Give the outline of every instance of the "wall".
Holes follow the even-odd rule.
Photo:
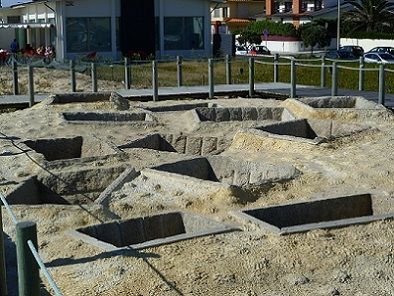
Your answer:
[[[348,45],[355,45],[363,47],[364,51],[366,52],[377,46],[383,46],[394,47],[394,40],[376,39],[359,39],[341,38],[340,40],[340,44],[341,46]]]
[[[196,57],[207,56],[212,56],[211,37],[211,24],[210,1],[206,0],[155,0],[156,11],[156,15],[160,17],[160,48],[157,52],[157,57],[170,56]],[[163,17],[170,17],[173,16],[204,16],[204,50],[164,50],[164,24]]]
[[[110,17],[112,8],[112,1],[104,0],[73,0],[73,6],[65,6],[65,12],[68,17]],[[118,0],[116,2],[116,15],[120,17],[120,1]]]
[[[286,53],[287,53],[310,52],[310,48],[305,48],[303,42],[301,41],[264,41],[260,44],[267,46],[268,48],[271,52]],[[336,40],[332,38],[330,46],[326,47],[329,49],[335,49],[336,47]],[[318,50],[322,50],[316,47],[315,46],[314,51]]]
[[[228,2],[229,10],[229,17],[234,18],[253,18],[256,14],[260,14],[264,12],[264,1],[258,1],[254,2]]]
[[[15,30],[13,29],[0,29],[0,49],[5,49],[9,50],[10,49],[10,45],[12,41],[15,37]]]

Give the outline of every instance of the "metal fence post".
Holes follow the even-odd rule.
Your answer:
[[[18,278],[19,296],[40,296],[40,288],[39,267],[32,254],[29,247],[27,242],[31,240],[37,250],[37,236],[36,223],[32,222],[18,222],[16,225],[16,238],[17,258],[18,274]]]
[[[361,56],[359,62],[359,91],[363,91],[364,89],[365,74],[364,70],[365,66],[364,61],[364,57]]]
[[[212,59],[208,59],[208,74],[209,92],[209,97],[210,99],[214,98],[214,63]]]
[[[33,106],[35,102],[34,95],[34,79],[33,66],[29,65],[28,68],[28,83],[29,101],[29,107],[31,107]]]
[[[131,87],[131,75],[129,65],[129,58],[125,57],[124,60],[124,77],[125,89],[130,89]]]
[[[226,67],[226,84],[232,84],[232,70],[231,61],[231,57],[230,55],[226,55],[225,59]]]
[[[325,55],[322,56],[321,67],[321,80],[320,85],[323,89],[326,85],[326,74],[325,61],[325,57],[326,59]]]
[[[254,90],[255,84],[255,61],[253,57],[249,58],[249,97],[251,97],[254,95],[255,89]]]
[[[338,80],[338,75],[337,70],[338,70],[337,66],[337,62],[333,62],[332,65],[332,83],[331,92],[331,96],[337,96],[338,90],[338,84],[337,86]]]
[[[291,60],[291,83],[290,96],[291,98],[295,98],[296,96],[296,65],[295,60],[293,57]]]
[[[97,68],[96,63],[91,63],[91,68],[92,84],[92,90],[93,92],[97,92],[98,89],[97,84]]]
[[[157,61],[155,60],[153,61],[152,62],[152,79],[153,97],[153,101],[157,101],[159,100],[158,87],[158,76]]]
[[[7,292],[6,275],[5,252],[4,237],[3,233],[2,212],[2,206],[0,202],[0,296],[5,296],[9,294]]]
[[[379,67],[379,92],[378,103],[384,105],[385,103],[385,68],[384,64],[381,64]]]
[[[279,82],[279,64],[278,66],[279,58],[279,54],[275,53],[277,54],[274,54],[274,58],[273,65],[274,63],[273,76],[273,80],[275,83]]]
[[[75,62],[72,58],[72,60],[70,60],[70,70],[71,86],[71,90],[72,92],[76,92],[76,84],[75,67]]]
[[[178,87],[184,86],[183,85],[183,81],[182,64],[183,60],[181,56],[177,56],[177,83]]]
[[[18,68],[16,60],[13,58],[12,62],[13,76],[13,93],[14,95],[18,95],[19,93],[18,76]]]

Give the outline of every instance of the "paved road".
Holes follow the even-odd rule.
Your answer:
[[[191,87],[164,87],[159,89],[159,96],[163,98],[174,97],[185,97],[183,96],[195,97],[208,96],[208,86],[193,86]],[[260,83],[255,85],[255,89],[257,93],[271,95],[276,94],[278,95],[289,96],[290,90],[290,84],[286,83]],[[297,85],[297,96],[304,97],[331,96],[331,88],[324,88],[301,85]],[[249,84],[242,84],[238,85],[219,85],[215,86],[215,95],[228,95],[232,94],[247,95],[249,88]],[[28,96],[18,95],[20,96],[0,96],[0,105],[7,106],[13,105],[16,106],[24,106],[28,105],[29,100]],[[338,89],[338,95],[361,96],[372,101],[377,102],[379,93],[375,92]],[[122,95],[129,98],[138,98],[140,97],[149,99],[152,95],[152,89],[135,89],[127,90],[123,89],[118,91]],[[385,105],[389,107],[394,107],[394,95],[386,95],[386,100]],[[36,103],[41,101],[48,95],[36,95],[35,99]]]

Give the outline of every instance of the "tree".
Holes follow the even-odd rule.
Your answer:
[[[353,9],[343,14],[344,21],[352,24],[352,31],[361,31],[374,32],[383,31],[383,28],[390,26],[393,22],[394,18],[394,12],[390,11],[394,9],[394,3],[390,2],[387,0],[349,0],[345,2],[352,5]]]
[[[278,22],[269,21],[268,19],[263,21],[255,21],[250,23],[247,27],[240,31],[235,33],[240,35],[237,40],[240,44],[250,43],[251,44],[260,44],[262,41],[262,35],[265,30],[267,30],[270,36],[274,35],[283,36],[290,36],[297,37],[297,31],[295,27],[291,24],[286,24]]]
[[[310,46],[311,48],[311,53],[313,53],[313,49],[317,44],[321,47],[327,46],[330,42],[330,38],[326,28],[313,22],[312,23],[308,23],[304,25],[303,25],[299,28],[300,32],[300,36],[305,46],[306,47]]]

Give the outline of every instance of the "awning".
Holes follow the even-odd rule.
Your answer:
[[[0,23],[0,29],[19,29],[38,28],[49,28],[54,27],[54,24],[52,23],[26,23],[8,24]]]

